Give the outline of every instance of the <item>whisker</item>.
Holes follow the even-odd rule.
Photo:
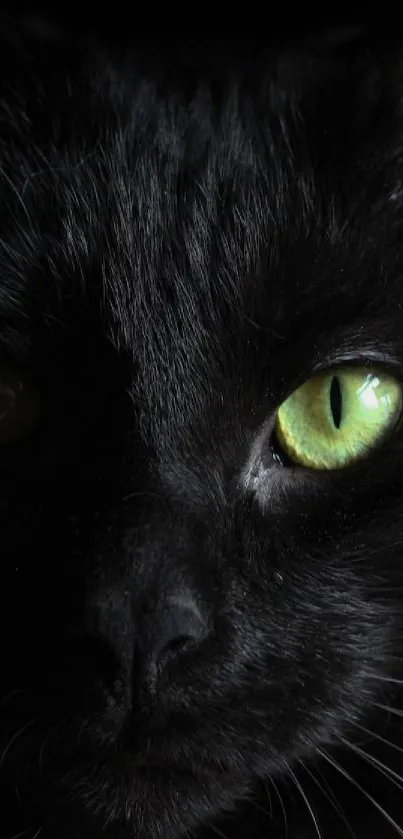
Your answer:
[[[381,709],[387,712],[387,716],[383,726],[383,728],[387,728],[390,724],[392,715],[389,706],[386,706],[380,705],[374,701],[370,701],[371,706],[376,708]]]
[[[317,752],[337,771],[357,789],[361,792],[364,796],[387,821],[396,831],[399,836],[403,838],[403,830],[383,807],[364,788],[336,761],[327,754],[324,750],[317,747]]]
[[[269,811],[265,810],[266,809],[259,805],[260,809],[266,813],[269,817],[271,821],[273,817],[273,807],[271,793],[266,784],[264,784],[264,788],[268,801],[269,807]]]
[[[318,839],[323,839],[321,830],[312,807],[300,782],[288,763],[286,763],[288,773],[293,781],[305,804],[311,817],[313,823],[315,827]]]
[[[374,732],[358,723],[354,723],[354,727],[357,728],[367,734],[372,738],[374,738],[379,741],[393,749],[403,754],[403,748],[399,746],[391,741]]]
[[[271,819],[273,818],[272,811],[272,804],[271,797],[269,791],[265,785],[265,790],[267,794],[269,801],[269,809],[267,809],[258,802],[252,799],[247,803],[250,803],[252,807]]]
[[[285,828],[285,839],[288,839],[288,823],[287,816],[283,801],[279,790],[273,778],[270,776],[268,779],[268,781],[272,786],[277,797],[279,801],[283,817]]]
[[[210,825],[211,828],[214,833],[222,839],[229,839],[228,835],[225,834],[219,829],[213,825]]]
[[[376,677],[376,681],[395,684],[402,686],[403,686],[403,681],[402,679],[398,679],[394,677],[378,675],[377,673]]]
[[[269,789],[267,785],[265,783],[264,785],[264,789],[268,800],[269,810],[270,811],[266,811],[266,813],[271,821],[273,818],[273,808],[272,797]],[[263,809],[261,806],[260,804],[261,809]]]
[[[401,717],[403,717],[403,710],[394,708],[391,706],[384,705],[380,703],[374,702],[371,703],[376,707],[386,711],[390,714]]]
[[[18,730],[12,737],[3,752],[0,761],[0,769],[3,768],[6,757],[19,738],[30,728],[36,723],[36,719],[32,719]]]
[[[357,839],[357,837],[334,793],[326,779],[316,766],[316,770],[322,780],[322,784],[316,776],[300,758],[299,762],[307,773],[318,787],[321,792],[337,813],[347,828],[353,839]],[[327,786],[327,792],[323,785],[323,784]]]
[[[0,171],[1,176],[6,182],[9,185],[23,209],[27,219],[30,224],[32,223],[32,219],[29,213],[26,205],[21,195],[12,180],[7,174],[4,168],[1,168]]]
[[[11,699],[18,695],[25,692],[24,691],[23,689],[14,689],[2,699],[0,703],[0,707],[2,707],[8,703]]]
[[[403,790],[403,777],[401,776],[381,761],[368,753],[363,749],[339,736],[339,740],[346,746],[352,750],[377,769],[382,774],[385,776],[400,789]]]
[[[128,494],[122,498],[122,502],[126,502],[132,499],[137,498],[152,498],[160,500],[160,496],[157,493],[149,491],[135,491]]]
[[[62,723],[52,726],[44,738],[38,754],[38,767],[41,773],[43,772],[44,751],[52,735],[61,727]]]

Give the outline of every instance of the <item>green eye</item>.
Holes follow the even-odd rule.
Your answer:
[[[310,378],[283,402],[278,411],[275,431],[278,442],[285,453],[294,463],[313,469],[334,469],[341,468],[365,457],[385,436],[394,426],[402,409],[402,387],[396,379],[382,370],[359,367],[344,367]]]

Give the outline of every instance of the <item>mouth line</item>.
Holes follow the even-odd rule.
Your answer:
[[[196,746],[194,752],[181,754],[180,748],[169,749],[168,743],[158,749],[158,742],[153,744],[143,738],[143,743],[138,743],[138,748],[129,749],[126,744],[119,742],[99,743],[91,730],[80,729],[76,719],[65,719],[62,724],[47,729],[46,748],[42,750],[42,767],[62,773],[70,769],[79,772],[97,771],[112,778],[113,774],[124,777],[129,781],[138,778],[140,782],[154,782],[160,780],[164,785],[175,778],[180,782],[181,778],[189,783],[198,781],[204,784],[221,783],[226,776],[236,778],[239,772],[233,771],[233,767],[223,764],[221,760],[210,754],[198,754]],[[13,752],[12,764],[18,763],[33,767],[39,747],[43,745],[44,735],[40,721],[36,720],[39,729],[32,732],[28,730],[25,738],[21,738]]]

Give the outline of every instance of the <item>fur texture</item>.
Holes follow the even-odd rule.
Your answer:
[[[304,790],[300,761],[327,767],[326,755],[353,771],[335,751],[350,742],[362,749],[363,727],[398,744],[398,729],[384,733],[395,680],[400,678],[403,635],[402,426],[367,461],[338,473],[316,473],[280,465],[269,444],[276,410],[286,395],[318,369],[353,360],[383,364],[403,378],[403,317],[402,68],[400,44],[374,42],[368,36],[340,46],[232,51],[142,46],[116,51],[91,42],[5,43],[2,52],[0,115],[0,342],[2,358],[34,386],[41,400],[41,418],[29,434],[0,450],[2,671],[1,734],[2,835],[68,839],[175,839],[204,829],[254,795],[260,785],[287,777]],[[357,753],[356,781],[361,784],[366,763]],[[393,815],[390,791],[376,801]],[[302,822],[293,826],[290,839],[308,835]],[[237,836],[237,818],[225,822],[226,835]],[[256,824],[256,837],[270,830],[268,822]],[[241,829],[252,831],[253,814]],[[362,825],[368,807],[362,796]]]

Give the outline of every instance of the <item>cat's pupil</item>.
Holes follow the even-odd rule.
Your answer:
[[[336,429],[339,429],[340,427],[342,415],[342,393],[339,378],[338,376],[333,376],[330,388],[330,405],[332,416],[333,422]]]

